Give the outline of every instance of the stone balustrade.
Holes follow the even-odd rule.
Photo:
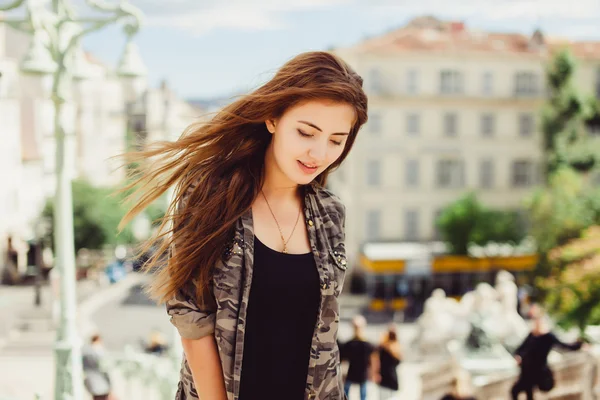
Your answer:
[[[555,387],[550,393],[535,392],[535,399],[544,400],[594,400],[600,393],[600,354],[584,352],[564,353],[558,361],[550,363],[555,379]],[[423,365],[421,373],[422,387],[421,400],[440,400],[444,394],[451,392],[456,369],[456,365],[451,359]],[[472,382],[475,398],[483,400],[505,400],[510,399],[510,390],[517,377],[517,373],[507,373],[475,377]]]

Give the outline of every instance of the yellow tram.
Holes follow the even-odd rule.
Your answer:
[[[478,283],[485,282],[493,285],[497,271],[504,270],[511,272],[515,277],[518,284],[526,283],[526,275],[534,269],[538,261],[536,254],[526,255],[482,257],[474,257],[450,255],[444,253],[445,247],[443,243],[432,242],[430,243],[373,243],[365,244],[360,255],[359,264],[366,281],[366,288],[370,301],[370,311],[391,311],[404,310],[406,319],[416,318],[421,313],[424,302],[435,288],[442,288],[448,297],[459,298],[468,291],[473,290]]]

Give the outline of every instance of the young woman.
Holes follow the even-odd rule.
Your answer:
[[[150,290],[159,299],[165,301],[172,323],[179,329],[185,354],[177,398],[210,400],[305,399],[335,400],[344,398],[338,347],[336,343],[339,320],[338,296],[341,292],[346,268],[344,237],[345,208],[333,194],[324,188],[329,173],[338,167],[350,151],[360,128],[367,121],[367,99],[362,88],[362,79],[344,61],[327,52],[311,52],[298,55],[283,66],[268,83],[219,111],[209,123],[193,126],[176,142],[163,144],[138,154],[137,161],[152,160],[150,170],[143,172],[136,184],[142,187],[142,197],[124,221],[129,220],[175,183],[174,199],[163,222],[164,244],[145,267],[155,270],[167,248],[170,254],[168,264],[158,271]]]
[[[386,400],[392,398],[399,389],[397,369],[401,361],[401,351],[400,344],[398,340],[395,325],[391,324],[389,327],[378,349],[379,357],[379,369],[380,383],[379,381],[380,400]]]
[[[554,383],[552,372],[549,368],[547,358],[551,350],[555,345],[570,350],[578,350],[583,347],[583,342],[579,341],[571,344],[564,343],[557,338],[550,330],[545,317],[545,313],[541,307],[534,305],[530,310],[533,321],[533,328],[531,332],[515,352],[515,358],[520,367],[520,374],[518,379],[511,391],[512,399],[518,399],[520,393],[525,392],[528,400],[533,400],[533,393],[536,386],[546,391],[550,390]]]

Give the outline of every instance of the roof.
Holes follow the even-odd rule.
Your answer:
[[[531,35],[506,32],[488,32],[469,28],[461,21],[444,21],[431,16],[417,17],[401,28],[390,31],[382,35],[365,40],[347,50],[362,53],[389,54],[413,52],[473,52],[488,53],[544,55],[566,46],[570,46],[575,56],[583,58],[600,58],[600,42],[577,42],[562,38],[550,37],[537,30]]]

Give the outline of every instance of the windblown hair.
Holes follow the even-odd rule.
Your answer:
[[[323,100],[353,105],[356,117],[341,157],[315,179],[316,183],[324,186],[329,173],[340,165],[351,149],[360,128],[367,120],[367,98],[362,88],[362,78],[337,56],[327,52],[307,52],[299,55],[284,64],[271,80],[251,93],[240,97],[214,115],[210,121],[195,123],[188,127],[177,141],[156,143],[146,149],[126,155],[128,161],[138,163],[134,180],[125,190],[136,189],[130,197],[135,203],[120,223],[122,228],[155,200],[175,186],[171,202],[156,234],[146,244],[145,250],[153,246],[158,249],[146,263],[144,269],[153,272],[154,278],[148,291],[158,302],[164,302],[176,294],[178,290],[193,282],[197,296],[201,297],[211,277],[213,267],[222,256],[224,248],[232,238],[236,221],[251,207],[263,184],[265,155],[272,136],[267,130],[265,121],[278,118],[289,108],[309,100]],[[164,255],[168,253],[169,257],[165,264]]]

